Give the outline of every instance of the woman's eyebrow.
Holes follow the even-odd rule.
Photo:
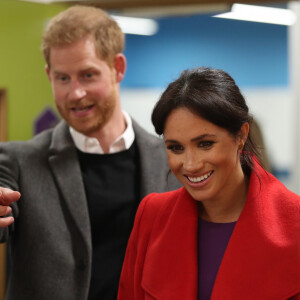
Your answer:
[[[166,142],[164,143],[178,143],[178,141],[170,139],[168,139],[164,141]]]
[[[205,139],[210,138],[214,138],[217,136],[214,134],[203,134],[201,135],[191,139],[192,142]],[[168,139],[164,141],[166,142],[164,143],[180,143],[176,140],[170,139]]]
[[[203,134],[199,136],[192,139],[190,140],[193,141],[201,140],[209,138],[214,138],[217,136],[214,134]]]

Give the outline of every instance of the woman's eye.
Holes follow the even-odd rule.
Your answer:
[[[169,145],[168,144],[167,149],[175,153],[178,153],[183,151],[184,150],[182,146],[180,145]]]
[[[203,141],[199,142],[198,146],[201,148],[207,149],[211,147],[214,143],[213,141]]]

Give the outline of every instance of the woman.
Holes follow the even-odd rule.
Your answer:
[[[234,81],[228,74],[220,70],[205,68],[184,71],[179,78],[170,84],[157,103],[152,115],[152,119],[156,132],[164,137],[170,168],[184,187],[176,191],[159,194],[151,194],[142,201],[137,213],[134,227],[129,241],[120,282],[118,300],[141,300],[146,299],[175,300],[211,299],[220,300],[275,300],[300,299],[300,197],[288,190],[275,178],[261,167],[256,147],[252,142],[249,135],[249,129],[251,121],[245,101]]]

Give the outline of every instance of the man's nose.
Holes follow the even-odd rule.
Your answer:
[[[85,97],[87,93],[85,88],[78,82],[74,81],[76,82],[72,82],[70,86],[69,96],[69,100],[79,100]]]

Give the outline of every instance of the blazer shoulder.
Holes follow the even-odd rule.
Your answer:
[[[51,140],[51,136],[52,128],[41,133],[29,140],[25,141],[17,141],[1,142],[0,145],[0,151],[4,151],[3,152],[7,151],[7,153],[16,153],[17,156],[27,153],[33,153],[40,152],[44,149],[49,147]]]
[[[151,146],[158,146],[163,148],[163,140],[157,136],[148,132],[142,127],[132,118],[132,122],[134,133],[135,131],[136,138],[139,144],[139,141],[146,143]]]
[[[72,138],[68,138],[70,135],[67,124],[62,121],[52,128],[46,130],[36,135],[32,139],[25,141],[14,141],[4,142],[0,143],[0,153],[5,153],[10,155],[8,156],[14,156],[17,158],[22,158],[29,156],[35,158],[48,156],[52,148],[54,148],[53,145],[60,145],[59,147],[63,148],[67,144],[72,144],[68,141]]]

